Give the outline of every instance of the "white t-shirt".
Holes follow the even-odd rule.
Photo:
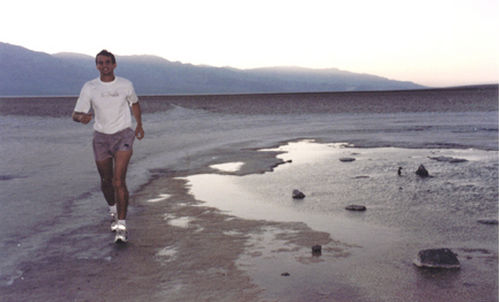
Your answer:
[[[76,103],[74,111],[86,113],[93,109],[95,115],[94,128],[96,131],[107,134],[112,134],[127,128],[131,127],[132,123],[130,109],[131,105],[138,102],[138,98],[134,90],[133,85],[129,80],[119,77],[115,77],[114,81],[110,82],[102,82],[99,78],[86,82],[81,91],[78,99]]]

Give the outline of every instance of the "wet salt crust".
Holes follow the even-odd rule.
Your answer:
[[[462,158],[446,151],[471,148],[497,151],[497,86],[424,91],[204,96],[157,96],[141,99],[146,138],[136,144],[127,179],[131,200],[129,211],[130,241],[126,247],[117,249],[112,242],[106,204],[100,191],[91,148],[92,127],[73,123],[69,116],[77,98],[0,99],[1,178],[0,243],[0,296],[7,301],[203,301],[384,301],[397,300],[390,282],[402,280],[410,291],[402,290],[406,301],[438,301],[445,297],[455,301],[497,301],[497,271],[491,275],[491,268],[498,268],[495,256],[497,241],[497,225],[476,223],[475,216],[488,222],[497,221],[497,160],[482,166],[481,160],[458,163],[442,162],[427,158]],[[238,192],[245,188],[272,208],[282,202],[282,217],[302,216],[315,217],[317,228],[327,225],[333,235],[310,230],[304,222],[283,223],[261,220],[246,220],[204,207],[187,192],[186,181],[174,177],[203,173],[215,173],[230,176],[273,170],[261,180],[244,177],[229,190]],[[337,159],[310,165],[311,169],[295,169],[297,162],[281,162],[272,153],[255,151],[299,138],[315,138],[324,142],[349,142],[357,145],[354,162],[342,163]],[[458,254],[462,265],[459,274],[414,273],[412,261],[420,249],[448,247]],[[393,166],[401,149],[366,149],[366,147],[424,148],[432,154],[418,154],[432,177],[414,182],[413,169],[404,164],[401,179],[386,178],[394,173]],[[218,172],[208,166],[228,162],[245,162],[238,172]],[[343,208],[343,201],[367,205],[366,213],[350,213]],[[388,159],[376,166],[360,170],[377,151]],[[267,179],[273,175],[290,183],[289,188],[272,185]],[[289,190],[297,188],[308,195],[304,200],[293,201]],[[311,245],[322,244],[322,257],[311,255]],[[272,294],[268,291],[283,293],[276,299],[263,298],[260,293]],[[392,242],[410,242],[405,246],[390,249]],[[261,238],[276,244],[272,247],[259,245]],[[188,224],[176,225],[182,217],[192,217]],[[162,256],[158,252],[165,248],[177,250]],[[313,181],[305,181],[311,170],[315,172]],[[264,267],[257,279],[258,271],[246,273],[256,267]],[[224,186],[212,188],[223,195]],[[452,290],[465,286],[469,292]],[[324,272],[321,266],[329,266],[330,272]],[[219,178],[225,186],[228,178]],[[333,161],[339,165],[328,168]],[[439,152],[438,148],[453,148]],[[369,242],[356,245],[350,242]]]
[[[160,195],[156,198],[152,198],[147,200],[147,202],[154,203],[164,201],[170,198],[172,196],[168,194],[158,194]]]
[[[243,162],[229,162],[231,163],[226,163],[213,165],[209,166],[212,168],[223,172],[234,172],[239,171],[242,166],[245,163]]]
[[[497,211],[497,169],[493,168],[497,158],[497,151],[444,149],[360,148],[343,143],[320,144],[310,140],[289,143],[276,149],[266,149],[261,151],[282,151],[279,157],[287,163],[279,166],[272,172],[259,175],[236,176],[232,175],[208,174],[193,175],[186,178],[196,199],[231,214],[248,219],[260,219],[285,222],[303,222],[314,230],[327,232],[332,238],[354,248],[347,249],[344,257],[331,257],[332,253],[327,251],[318,259],[319,265],[301,259],[308,252],[296,247],[284,245],[279,249],[280,231],[269,228],[262,233],[251,236],[249,247],[237,262],[248,271],[256,284],[265,289],[268,299],[280,297],[292,288],[303,290],[303,284],[307,284],[305,291],[322,293],[326,296],[333,293],[326,286],[328,280],[349,280],[355,284],[360,284],[364,297],[383,297],[383,301],[409,301],[425,297],[425,301],[440,301],[443,292],[453,301],[468,301],[486,297],[497,297],[497,227],[480,225],[477,220],[482,217],[494,216]],[[459,254],[462,268],[459,273],[428,276],[414,267],[412,261],[420,249],[449,247]],[[360,203],[367,206],[367,212],[358,213],[345,212],[345,205]],[[414,173],[422,162],[433,177],[423,180]],[[302,201],[292,200],[290,192],[297,187],[308,196]],[[285,268],[290,280],[282,281],[275,268]],[[466,161],[435,161],[434,157],[458,158]],[[346,163],[338,160],[345,157],[355,158],[355,161]],[[398,175],[398,167],[403,167],[402,174]]]

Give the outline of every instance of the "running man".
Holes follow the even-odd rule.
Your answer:
[[[101,179],[101,189],[108,204],[110,214],[112,218],[111,231],[116,232],[114,242],[128,242],[128,236],[126,221],[129,195],[126,184],[126,177],[127,169],[132,153],[132,148],[135,137],[140,140],[144,137],[144,131],[142,127],[141,112],[138,98],[134,91],[133,84],[128,80],[114,75],[114,70],[117,66],[115,56],[106,50],[102,50],[96,57],[96,67],[100,73],[100,77],[85,83],[81,91],[72,115],[73,120],[87,125],[92,119],[91,109],[95,115],[93,146],[96,165]],[[132,120],[129,106],[136,121],[136,129],[132,131]]]

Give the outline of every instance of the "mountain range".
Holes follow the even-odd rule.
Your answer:
[[[354,73],[333,68],[329,69],[313,69],[294,67],[280,67],[249,69],[223,68],[174,62],[155,56],[142,55],[140,56],[118,56],[116,74],[131,80],[134,84],[137,94],[142,95],[187,94],[227,94],[250,93],[307,92],[348,91],[425,89],[425,87],[412,82],[398,81],[373,75]],[[69,53],[48,54],[27,49],[23,47],[0,42],[0,96],[76,96],[85,82],[98,76],[93,57],[81,54]]]

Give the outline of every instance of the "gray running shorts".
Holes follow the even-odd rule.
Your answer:
[[[132,151],[133,144],[135,137],[135,132],[130,128],[128,128],[113,134],[106,134],[95,131],[94,133],[93,144],[94,156],[96,161],[101,161],[113,157],[117,151]]]

